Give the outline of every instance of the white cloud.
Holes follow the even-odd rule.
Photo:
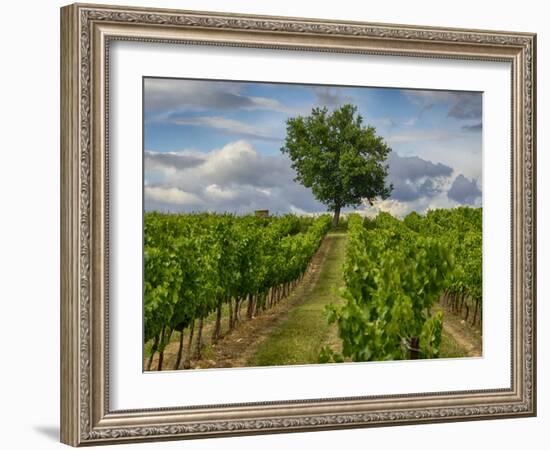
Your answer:
[[[396,200],[391,199],[388,199],[375,202],[373,206],[366,205],[364,209],[364,214],[370,217],[376,216],[379,212],[387,212],[391,214],[396,217],[403,217],[410,212],[410,207],[408,203],[403,202]]]
[[[252,97],[248,97],[253,103],[255,107],[249,108],[244,109],[262,109],[284,113],[289,113],[291,114],[295,112],[292,108],[289,108],[282,104],[277,100],[270,98],[260,97],[256,97],[250,96]]]
[[[418,114],[417,116],[410,117],[406,119],[398,119],[390,117],[379,117],[370,119],[368,122],[373,124],[377,128],[381,127],[391,129],[395,127],[402,126],[410,127],[416,125],[419,118]]]
[[[175,187],[145,186],[145,193],[146,199],[150,199],[156,202],[179,205],[198,205],[202,202],[199,197],[191,193],[189,193]]]
[[[416,130],[414,131],[402,132],[388,135],[385,140],[391,145],[399,143],[407,143],[431,141],[448,141],[462,136],[460,133],[440,130],[432,130],[428,131],[422,130]]]
[[[233,200],[239,195],[236,191],[229,189],[224,189],[215,184],[211,184],[205,188],[205,192],[208,197],[215,200]]]
[[[453,208],[461,205],[461,204],[447,197],[447,189],[452,182],[448,181],[445,186],[445,189],[438,193],[438,195],[431,197],[421,197],[411,201],[402,201],[390,198],[385,200],[379,200],[374,202],[373,206],[366,204],[358,211],[361,215],[372,217],[376,216],[380,212],[387,212],[396,217],[402,218],[414,211],[424,215],[429,210],[441,208]]]
[[[178,125],[198,126],[216,129],[228,134],[246,136],[252,138],[267,140],[275,140],[279,142],[280,138],[274,135],[272,130],[267,129],[240,121],[219,116],[202,116],[198,117],[188,117],[184,118],[170,119],[169,122]]]

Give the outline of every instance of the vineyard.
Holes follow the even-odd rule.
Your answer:
[[[416,359],[466,355],[457,350],[461,346],[453,340],[452,350],[447,350],[452,316],[456,317],[458,326],[479,331],[482,318],[481,240],[482,210],[464,207],[429,211],[424,217],[414,213],[401,220],[382,212],[373,220],[353,214],[340,224],[339,231],[331,229],[331,217],[326,214],[316,218],[285,215],[279,217],[234,216],[229,214],[144,214],[144,344],[145,344],[145,370],[185,369],[199,366],[191,362],[203,360],[201,367],[231,366],[239,358],[240,365],[274,365],[369,360]],[[233,363],[222,363],[217,360],[232,352]]]
[[[324,216],[314,219],[288,215],[277,218],[262,218],[253,216],[237,217],[228,214],[166,215],[155,213],[146,213],[144,221],[144,341],[153,341],[146,370],[150,370],[154,354],[159,353],[157,369],[162,371],[164,350],[175,330],[180,333],[178,357],[173,368],[188,367],[193,339],[195,343],[195,357],[200,359],[203,340],[204,319],[214,314],[215,318],[211,341],[216,343],[220,336],[220,327],[223,310],[229,317],[229,329],[233,329],[242,318],[242,305],[246,302],[246,318],[250,319],[260,312],[272,307],[287,296],[306,271],[310,261],[330,227],[330,216]],[[186,329],[189,333],[186,357],[183,361],[183,336]]]

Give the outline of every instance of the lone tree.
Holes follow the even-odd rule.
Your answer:
[[[313,108],[310,115],[306,117],[298,116],[287,120],[287,134],[281,151],[289,156],[292,161],[292,167],[297,173],[296,181],[311,189],[316,198],[334,212],[333,225],[338,226],[341,208],[348,206],[358,207],[365,199],[372,205],[375,197],[387,198],[393,189],[393,185],[385,186],[385,179],[388,173],[388,165],[384,164],[391,149],[387,146],[382,137],[376,135],[374,126],[363,126],[363,119],[357,112],[357,107],[347,103],[330,114],[327,108]]]

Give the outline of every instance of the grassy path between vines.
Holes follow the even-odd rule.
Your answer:
[[[337,336],[335,324],[329,325],[325,319],[324,306],[330,303],[339,304],[343,301],[338,294],[338,288],[344,285],[342,273],[342,268],[344,261],[347,238],[346,233],[328,233],[325,240],[329,245],[325,259],[320,271],[318,280],[314,287],[306,294],[300,303],[289,312],[286,318],[261,344],[246,362],[246,366],[263,366],[317,363],[320,350],[323,346],[328,345],[336,351],[341,352],[341,345]]]
[[[324,306],[330,303],[338,305],[343,302],[337,292],[338,288],[344,285],[342,272],[348,235],[341,233],[330,233],[327,237],[331,242],[316,285],[295,309],[290,311],[286,319],[262,343],[246,362],[244,366],[270,366],[300,364],[317,364],[320,350],[326,345],[336,352],[341,353],[341,342],[337,335],[337,326],[327,324],[324,314]],[[444,311],[444,324],[440,354],[441,358],[481,356],[481,338],[467,325],[461,324],[460,318],[448,311]],[[436,310],[442,309],[439,305]]]

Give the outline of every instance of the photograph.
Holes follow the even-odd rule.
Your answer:
[[[143,189],[143,372],[187,370],[483,357],[482,238],[483,208],[483,92],[471,91],[413,89],[409,87],[330,85],[142,76]]]

